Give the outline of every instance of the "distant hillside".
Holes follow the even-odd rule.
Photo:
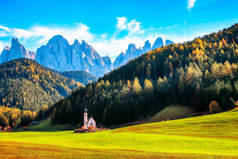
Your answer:
[[[52,123],[76,123],[74,124],[82,123],[83,115],[83,109],[87,107],[90,115],[93,115],[96,121],[105,125],[117,125],[138,120],[152,116],[167,106],[175,104],[188,105],[195,111],[209,111],[214,112],[217,110],[226,110],[232,108],[238,99],[238,23],[227,29],[181,44],[173,44],[156,49],[147,53],[119,68],[107,74],[96,82],[89,85],[87,87],[76,90],[69,98],[62,100],[55,104],[55,109],[52,115]],[[72,110],[67,113],[61,110]]]
[[[68,96],[72,90],[81,85],[79,82],[76,82],[61,75],[54,71],[48,69],[40,65],[36,62],[28,59],[18,59],[6,63],[0,64],[0,105],[12,107],[17,107],[22,109],[26,109],[35,110],[40,108],[41,106],[55,103],[56,102],[64,97]]]
[[[76,81],[77,81],[85,85],[85,84],[89,84],[88,83],[96,81],[97,78],[90,74],[90,73],[83,71],[65,71],[67,72],[63,72],[60,74],[68,78],[73,79]]]

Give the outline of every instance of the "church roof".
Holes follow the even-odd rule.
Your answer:
[[[85,107],[84,111],[87,112],[87,108]]]

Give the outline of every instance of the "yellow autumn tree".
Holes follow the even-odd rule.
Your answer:
[[[152,91],[153,89],[153,85],[151,81],[147,79],[145,79],[144,82],[144,90],[147,91]]]
[[[133,91],[137,93],[141,92],[142,89],[138,79],[139,78],[135,77],[134,80],[132,88]]]

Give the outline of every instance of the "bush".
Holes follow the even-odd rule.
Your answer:
[[[218,102],[214,101],[211,101],[209,105],[209,112],[212,113],[216,113],[221,112],[221,109]]]

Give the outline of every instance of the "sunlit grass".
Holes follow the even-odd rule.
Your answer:
[[[16,156],[29,150],[28,155],[33,156],[38,153],[42,159],[45,154],[59,158],[68,158],[72,155],[80,157],[82,155],[87,158],[108,158],[118,156],[121,158],[189,158],[238,158],[238,110],[234,110],[228,112],[217,114],[170,121],[155,123],[134,126],[112,130],[94,133],[77,134],[70,131],[40,132],[25,132],[3,133],[0,134],[0,143],[4,143],[10,147],[15,147],[16,153],[11,156]],[[25,146],[29,146],[25,148],[17,148],[17,146]],[[4,154],[0,148],[0,157]],[[36,150],[39,148],[47,148],[44,150]]]

